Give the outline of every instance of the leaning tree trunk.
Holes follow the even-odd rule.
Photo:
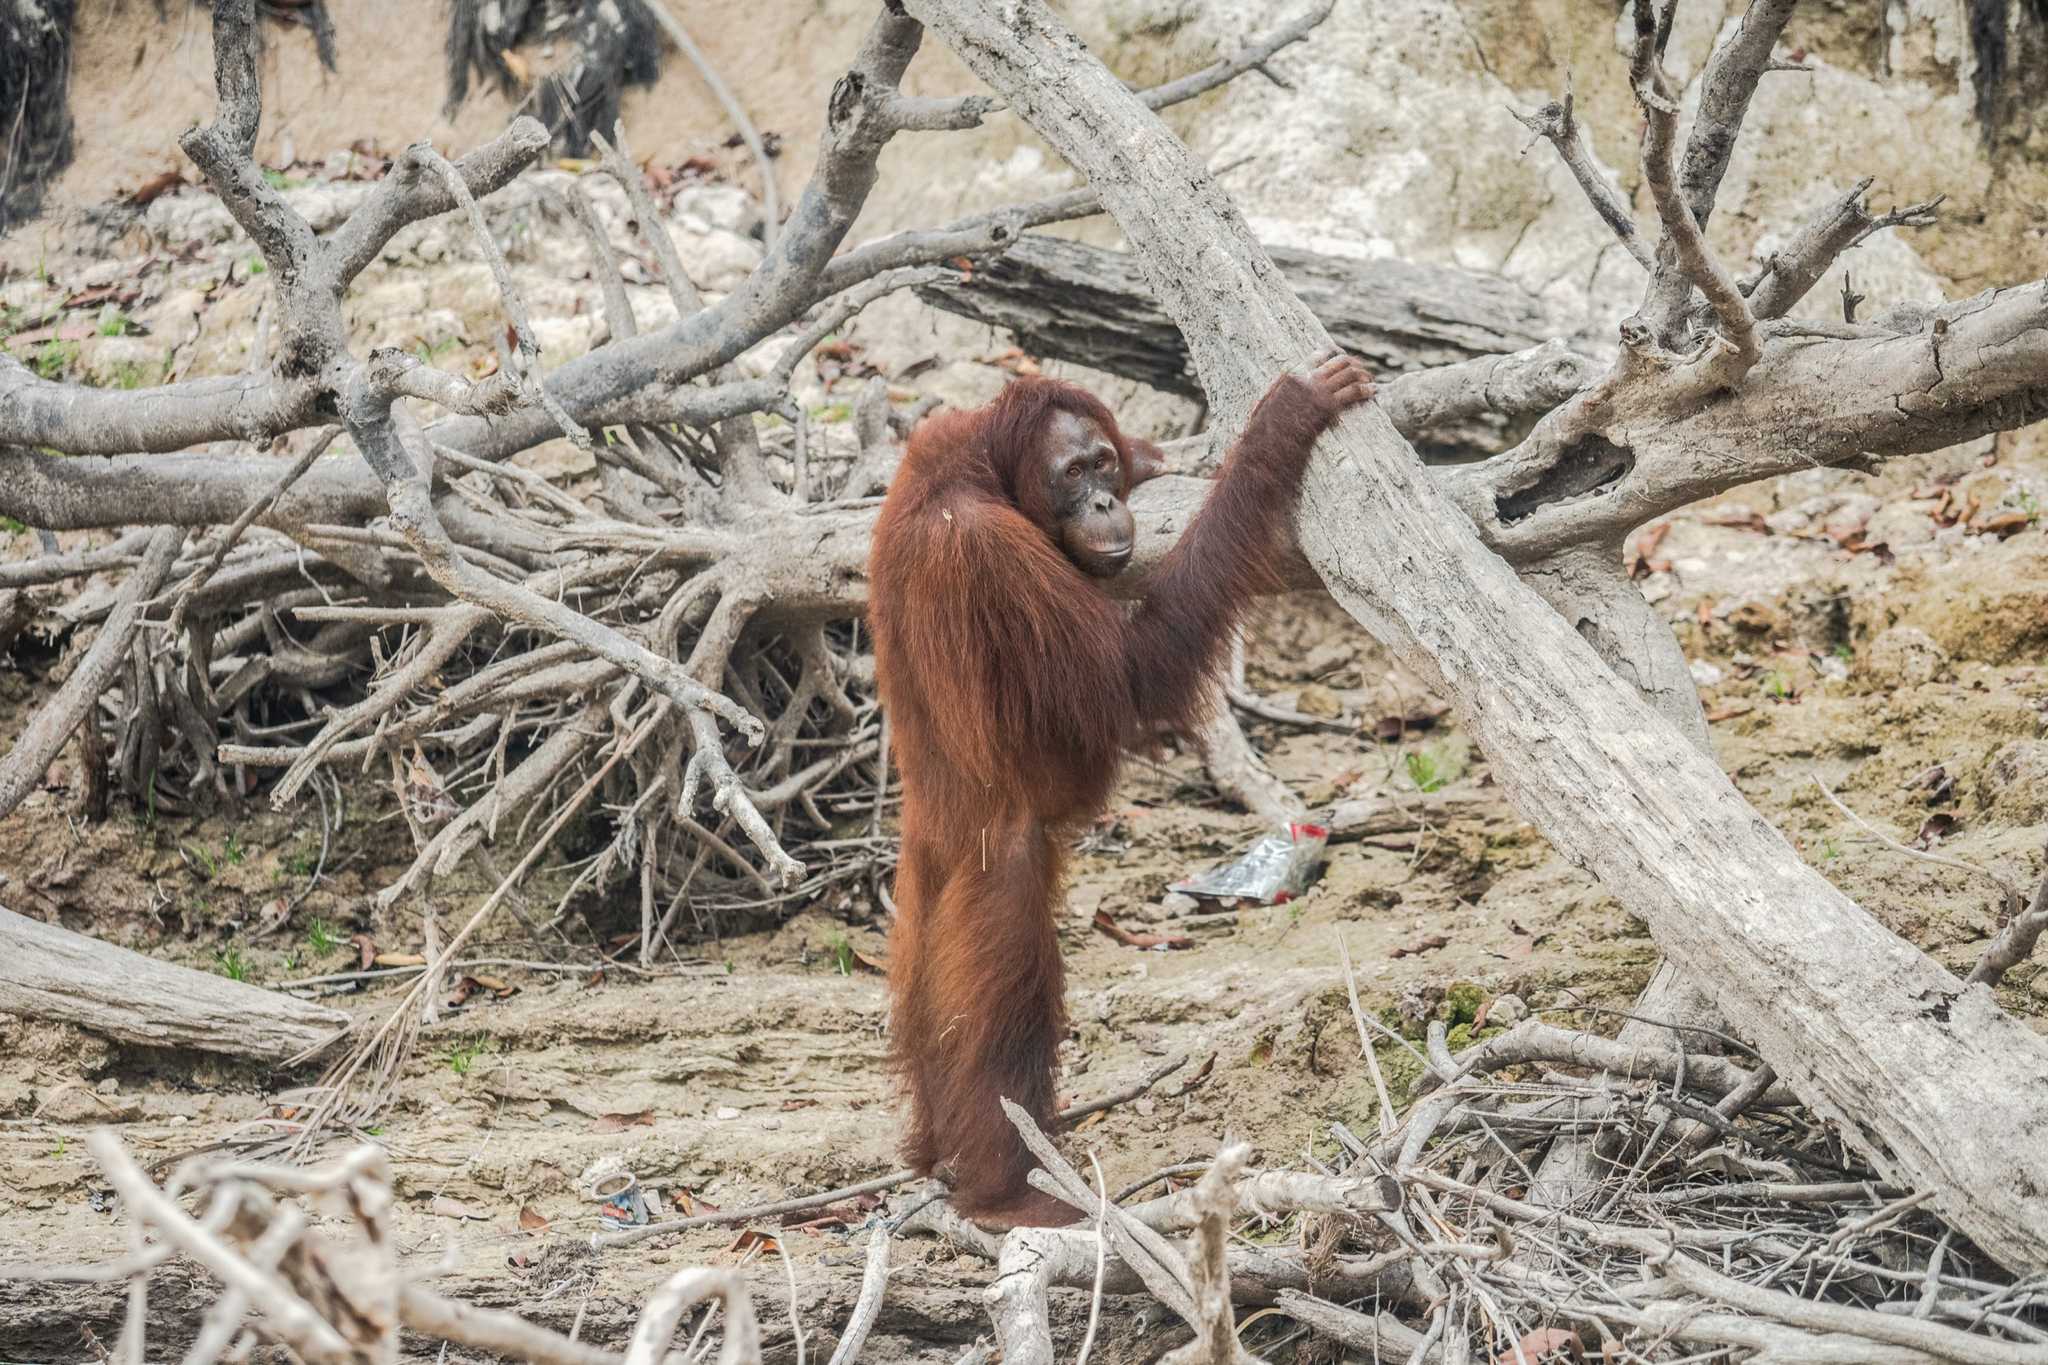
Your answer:
[[[1582,545],[1519,567],[1524,580],[1586,641],[1617,676],[1632,684],[1652,708],[1711,760],[1711,740],[1705,715],[1677,638],[1625,574],[1620,544]],[[1666,961],[1660,963],[1618,1034],[1628,1046],[1718,1051],[1711,1038],[1727,1028],[1709,992]],[[1552,1144],[1539,1166],[1528,1197],[1535,1203],[1569,1206],[1600,1187],[1627,1132],[1621,1125],[1605,1125],[1592,1136],[1568,1133]],[[1594,1084],[1617,1087],[1629,1079],[1602,1072]]]
[[[1303,551],[1339,601],[1387,646],[1439,679],[1521,812],[1649,926],[1674,964],[1701,983],[1802,1099],[1834,1122],[1889,1180],[1931,1191],[1940,1211],[1992,1256],[2021,1274],[2048,1269],[2048,1042],[1880,924],[1803,862],[1696,745],[1688,743],[1480,541],[1376,405],[1346,415],[1309,465],[1298,532]],[[941,33],[959,56],[1087,177],[1147,265],[1156,294],[1186,335],[1220,426],[1237,429],[1275,373],[1301,367],[1329,346],[1329,337],[1293,295],[1205,168],[1039,0],[903,0],[908,10]],[[1712,356],[1755,365],[1754,328]],[[1725,386],[1722,370],[1676,378]]]

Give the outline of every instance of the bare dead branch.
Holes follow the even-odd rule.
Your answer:
[[[1771,54],[1797,0],[1751,0],[1733,37],[1714,51],[1702,77],[1699,105],[1687,144],[1677,190],[1696,223],[1704,229],[1712,213],[1719,187],[1757,85],[1767,71],[1800,69],[1773,61]]]
[[[1582,135],[1574,113],[1574,94],[1569,88],[1561,101],[1550,102],[1530,115],[1510,111],[1532,134],[1549,141],[1602,221],[1606,222],[1623,246],[1646,271],[1654,266],[1654,253],[1637,228],[1633,211],[1618,189],[1597,166]]]
[[[1231,1365],[1250,1358],[1238,1342],[1229,1281],[1227,1250],[1230,1220],[1235,1209],[1234,1183],[1242,1174],[1251,1154],[1248,1145],[1237,1143],[1225,1147],[1191,1193],[1196,1215],[1195,1253],[1189,1264],[1197,1317],[1194,1340],[1163,1357],[1165,1365]]]
[[[0,762],[0,818],[12,812],[42,781],[47,768],[70,735],[85,718],[126,661],[149,600],[155,596],[169,574],[185,538],[182,528],[161,526],[152,532],[141,559],[116,597],[112,611],[98,635],[56,694],[38,710],[18,740]]]
[[[399,157],[373,191],[332,235],[327,243],[337,289],[353,281],[399,230],[410,224],[459,207],[446,181],[434,176],[417,160]],[[505,186],[546,150],[551,136],[538,120],[523,116],[514,119],[504,132],[454,163],[471,197],[482,198]]]
[[[1967,982],[1996,986],[2010,969],[2029,957],[2048,926],[2048,876],[2044,876],[2025,911],[2013,914],[1967,976]]]
[[[242,1295],[275,1335],[302,1358],[323,1365],[351,1365],[357,1358],[349,1343],[276,1273],[262,1269],[234,1250],[223,1238],[190,1218],[148,1178],[111,1133],[103,1129],[87,1134],[86,1145],[134,1218],[147,1221],[166,1240],[197,1261],[232,1290]]]
[[[647,1303],[624,1356],[624,1365],[661,1365],[682,1315],[694,1305],[708,1299],[717,1299],[725,1314],[718,1359],[719,1365],[752,1365],[761,1358],[758,1329],[745,1283],[735,1271],[692,1268],[673,1274]]]
[[[1807,294],[1842,255],[1878,231],[1894,226],[1931,227],[1944,197],[1898,208],[1874,217],[1866,207],[1865,196],[1874,179],[1865,176],[1844,194],[1834,197],[1801,226],[1784,248],[1770,254],[1743,288],[1758,319],[1782,318]],[[1843,321],[1854,323],[1853,307]]]
[[[1701,224],[1679,186],[1675,164],[1678,107],[1663,68],[1656,6],[1646,2],[1635,6],[1636,32],[1631,68],[1632,85],[1645,116],[1647,129],[1642,149],[1642,167],[1662,224],[1657,276],[1651,283],[1653,302],[1667,279],[1680,278],[1703,293],[1720,323],[1720,339],[1731,351],[1724,364],[1708,358],[1717,382],[1729,386],[1740,380],[1762,355],[1754,319],[1746,300],[1705,241]],[[1789,11],[1791,0],[1768,0]],[[1670,267],[1665,266],[1665,253],[1670,252]]]

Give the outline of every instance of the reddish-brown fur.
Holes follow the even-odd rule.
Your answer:
[[[912,1102],[906,1157],[921,1173],[950,1165],[959,1211],[992,1222],[1062,1222],[1070,1213],[1026,1184],[1033,1161],[996,1103],[1007,1096],[1049,1129],[1055,1111],[1054,1052],[1065,1027],[1057,917],[1068,838],[1106,803],[1124,745],[1154,726],[1194,722],[1243,606],[1264,585],[1286,532],[1309,451],[1338,408],[1309,383],[1288,376],[1258,406],[1205,505],[1129,611],[1060,552],[1044,501],[1038,438],[1054,410],[1094,418],[1117,447],[1127,495],[1135,459],[1158,453],[1123,436],[1103,404],[1077,387],[1040,379],[1017,380],[986,408],[934,416],[914,432],[877,524],[871,559],[871,613],[881,694],[889,713],[904,797],[890,972],[893,1050]]]

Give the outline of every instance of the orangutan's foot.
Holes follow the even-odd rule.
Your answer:
[[[974,1225],[991,1232],[1001,1232],[1020,1227],[1064,1227],[1079,1221],[1082,1215],[1066,1202],[1032,1188],[1016,1198],[988,1207],[976,1208],[973,1212],[962,1214]]]

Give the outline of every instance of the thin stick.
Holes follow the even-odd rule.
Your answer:
[[[1058,1114],[1058,1119],[1062,1126],[1070,1126],[1077,1121],[1094,1113],[1115,1107],[1144,1094],[1165,1078],[1181,1069],[1189,1059],[1189,1054],[1179,1054],[1160,1065],[1132,1084],[1103,1097],[1077,1105]]]
[[[653,1223],[594,1236],[591,1243],[598,1247],[630,1245],[660,1234],[761,1220],[823,1207],[862,1195],[885,1192],[918,1178],[914,1170],[902,1169],[864,1182],[798,1198]]]
[[[1336,935],[1345,974],[1350,1007],[1359,1036],[1362,1055],[1365,1059],[1380,1102],[1380,1133],[1383,1138],[1392,1133],[1398,1125],[1390,1095],[1367,1030],[1364,1013],[1359,997],[1353,964],[1342,931]]]
[[[1994,882],[2001,891],[2008,913],[2016,913],[2021,903],[2021,897],[2017,887],[2008,879],[1986,867],[1963,860],[1909,847],[1883,833],[1841,801],[1817,773],[1810,773],[1812,780],[1829,802],[1863,829],[1883,846],[1906,856],[1982,876]]]
[[[1096,1178],[1099,1201],[1096,1222],[1096,1269],[1087,1326],[1075,1365],[1086,1365],[1092,1350],[1098,1327],[1106,1268],[1107,1236],[1102,1230],[1107,1218],[1108,1198],[1102,1170],[1092,1151],[1089,1158]]]
[[[805,1342],[797,1307],[797,1295],[798,1289],[793,1264],[780,1238],[774,1238],[771,1242],[784,1266],[788,1282],[789,1294],[789,1316],[793,1334],[797,1365],[805,1365]]]
[[[445,1299],[414,1283],[400,1287],[399,1318],[408,1329],[463,1346],[536,1365],[619,1365],[617,1354],[568,1339],[510,1313],[481,1307],[467,1302]]]
[[[0,763],[0,818],[4,818],[32,791],[41,785],[48,766],[80,723],[95,724],[88,713],[128,659],[131,644],[145,614],[146,606],[170,572],[186,535],[182,527],[165,526],[153,531],[142,561],[124,583],[97,637],[55,695],[40,708]]]
[[[902,1169],[861,1183],[793,1199],[648,1224],[594,1236],[591,1243],[596,1246],[629,1245],[662,1233],[747,1222],[815,1209],[867,1194],[889,1191],[918,1178],[916,1170]],[[1185,1064],[1187,1057],[1183,1054],[1154,1069],[1141,1080],[1107,1096],[1072,1107],[1057,1116],[1063,1125],[1138,1097]]]

